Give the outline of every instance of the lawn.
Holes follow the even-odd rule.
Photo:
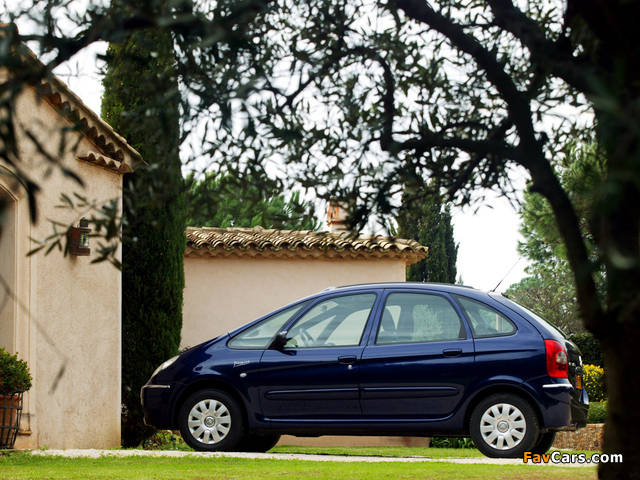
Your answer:
[[[330,455],[365,456],[402,457],[454,458],[467,457],[483,457],[485,456],[476,449],[471,448],[465,449],[439,448],[407,447],[401,446],[389,447],[391,446],[378,447],[324,447],[286,446],[276,446],[268,453],[292,453],[307,454]]]
[[[484,458],[485,456],[478,450],[474,448],[440,448],[408,447],[401,446],[389,447],[321,447],[299,446],[288,446],[278,446],[268,452],[271,453],[292,453],[325,455],[368,456],[397,457],[423,457],[436,459],[477,457]],[[575,454],[584,453],[588,459],[595,453],[602,453],[597,451],[572,450],[570,451],[562,451],[562,453]],[[551,453],[557,449],[551,449],[548,453]]]
[[[545,466],[465,465],[441,462],[399,463],[331,462],[263,459],[258,460],[214,457],[205,458],[197,457],[172,458],[166,457],[103,457],[95,459],[83,458],[44,457],[27,454],[0,455],[0,479],[99,479],[103,480],[120,479],[219,479],[248,480],[311,477],[315,479],[391,479],[395,480],[414,479],[454,479],[463,478],[467,480],[514,479],[538,480],[549,479],[596,479],[596,467],[584,467],[574,468]]]

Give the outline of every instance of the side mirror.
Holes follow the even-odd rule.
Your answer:
[[[272,344],[272,349],[281,350],[284,348],[287,342],[287,337],[288,331],[285,330],[278,333],[275,338]]]

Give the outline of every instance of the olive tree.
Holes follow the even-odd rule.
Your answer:
[[[196,155],[209,159],[209,167],[223,174],[263,176],[267,170],[279,172],[269,180],[283,187],[296,183],[324,198],[336,197],[350,204],[352,226],[363,226],[372,214],[387,218],[395,213],[401,189],[408,184],[413,190],[429,184],[445,190],[456,204],[480,203],[487,188],[513,194],[509,173],[516,165],[529,171],[530,189],[547,199],[567,253],[582,322],[601,341],[606,359],[609,405],[604,452],[624,454],[624,463],[599,465],[602,478],[629,478],[640,469],[640,414],[635,404],[640,388],[634,374],[640,337],[640,184],[637,179],[640,172],[640,52],[635,24],[640,8],[638,0],[533,0],[518,3],[511,0],[457,1],[396,0],[220,1],[215,3],[175,0],[157,14],[149,15],[147,2],[126,11],[110,12],[107,5],[66,1],[42,2],[22,15],[38,16],[43,33],[33,36],[53,60],[37,71],[12,64],[13,79],[4,83],[0,106],[5,153],[1,158],[11,161],[10,93],[25,81],[33,81],[96,40],[119,41],[134,29],[160,28],[171,31],[176,45],[178,73],[183,95],[183,138],[199,139]],[[607,157],[605,179],[591,200],[592,235],[598,256],[594,258],[586,244],[576,208],[554,171],[568,139],[594,137]],[[66,34],[52,19],[62,11],[71,12],[78,27]],[[25,39],[5,26],[1,53]],[[599,294],[593,274],[603,268],[607,274],[603,295]],[[25,171],[21,181],[37,200],[35,186]]]

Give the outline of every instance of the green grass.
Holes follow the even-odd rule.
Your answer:
[[[464,465],[441,462],[399,463],[385,462],[375,463],[355,462],[351,463],[284,460],[258,460],[227,458],[208,458],[188,457],[182,458],[154,457],[102,457],[97,459],[81,458],[43,457],[26,454],[0,455],[0,479],[99,479],[103,480],[128,479],[221,479],[238,480],[273,479],[310,477],[315,480],[330,479],[390,479],[394,480],[417,479],[443,479],[487,480],[508,478],[512,480],[575,479],[596,479],[595,467],[566,468],[546,466]]]
[[[268,453],[290,453],[326,455],[361,456],[404,457],[423,457],[437,459],[478,457],[483,458],[484,456],[478,449],[461,448],[457,449],[449,448],[427,448],[398,446],[394,447],[323,447],[297,446],[285,446],[277,446]],[[584,453],[589,459],[595,453],[602,453],[594,451],[573,450],[561,452],[570,454],[579,453]],[[551,453],[558,449],[552,449],[548,452]]]
[[[392,447],[320,447],[286,446],[277,446],[268,453],[291,453],[310,454],[331,455],[364,456],[403,457],[408,457],[449,458],[474,457],[483,457],[482,453],[475,449],[427,448],[398,446]]]

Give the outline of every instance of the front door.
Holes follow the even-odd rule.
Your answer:
[[[260,368],[260,398],[263,415],[276,422],[280,421],[329,420],[360,419],[361,415],[358,386],[359,367],[363,349],[363,336],[377,297],[374,291],[352,295],[335,296],[320,302],[289,327],[285,346],[279,349],[266,350],[262,358]]]

